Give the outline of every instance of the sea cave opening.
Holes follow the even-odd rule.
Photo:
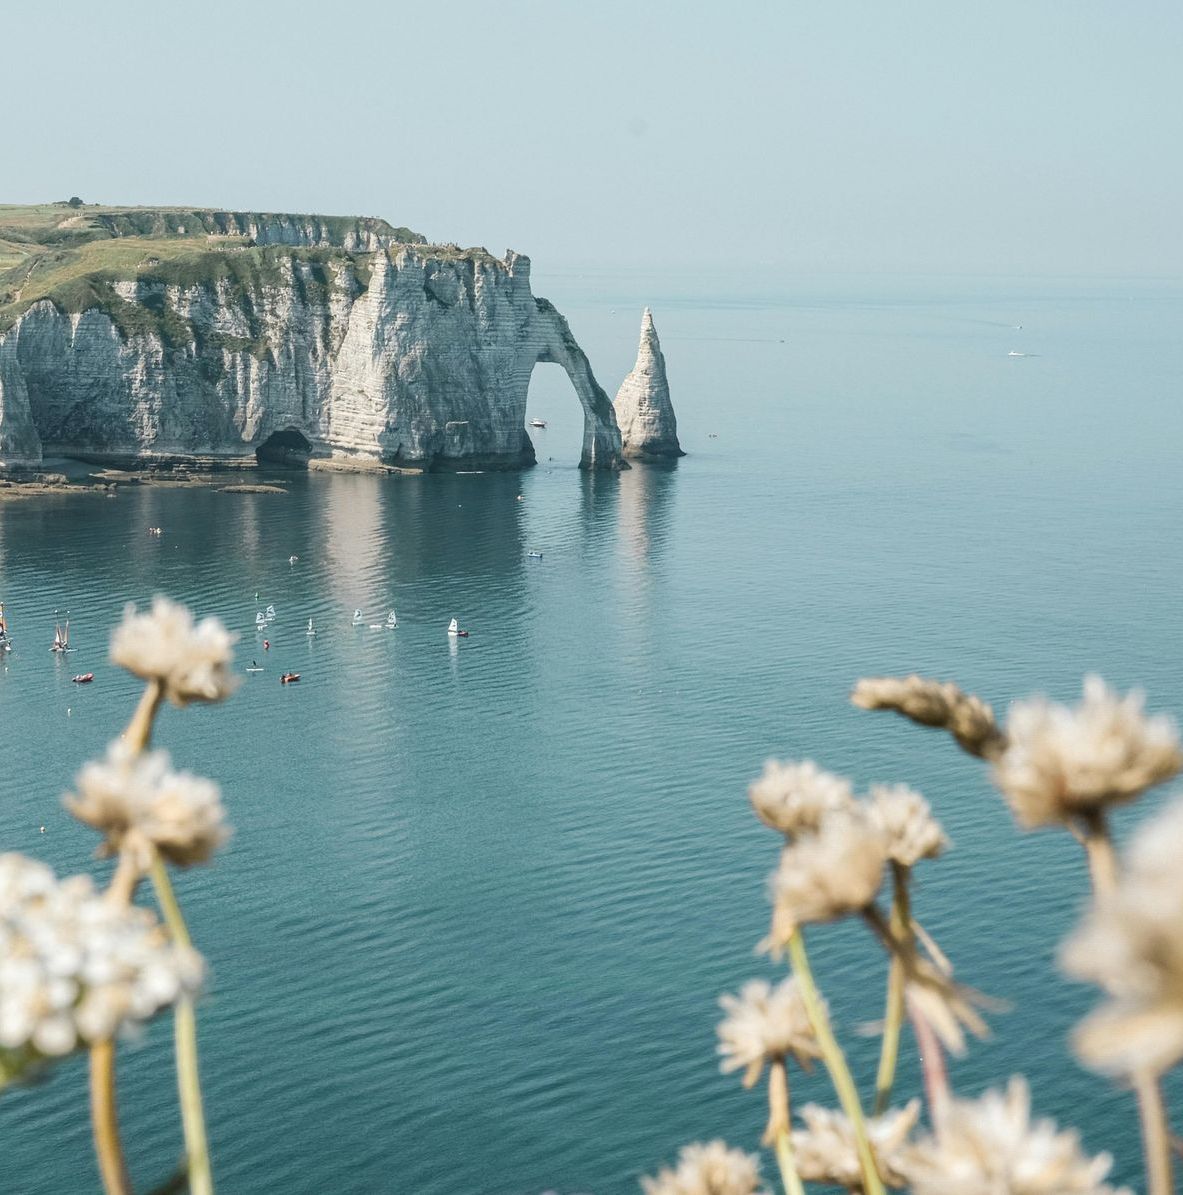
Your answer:
[[[259,464],[268,464],[299,468],[306,468],[312,451],[312,445],[304,435],[294,428],[287,428],[270,434],[256,449],[256,459]]]

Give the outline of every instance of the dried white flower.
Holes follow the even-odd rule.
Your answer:
[[[1062,950],[1061,962],[1072,975],[1098,984],[1112,998],[1080,1024],[1073,1040],[1078,1054],[1089,1065],[1112,1074],[1159,1073],[1183,1059],[1183,799],[1178,799],[1138,829],[1127,851],[1115,891],[1103,897]]]
[[[0,855],[0,1079],[7,1081],[44,1058],[66,1055],[82,1044],[111,1039],[120,1030],[146,1020],[201,984],[203,964],[196,952],[171,945],[165,932],[150,912],[139,907],[119,908],[95,894],[90,877],[74,876],[58,882],[48,866],[17,854]]]
[[[1082,702],[1072,710],[1039,698],[1014,704],[1007,721],[1007,748],[994,763],[994,779],[1021,824],[1028,828],[1068,820],[1132,798],[1177,773],[1183,764],[1176,727],[1168,717],[1144,715],[1142,694],[1135,691],[1120,699],[1096,676],[1085,677]]]
[[[770,885],[773,908],[771,933],[763,945],[775,952],[786,945],[797,927],[805,924],[830,921],[870,905],[881,887],[888,846],[882,833],[859,807],[849,813],[834,813],[824,819],[817,834],[801,839],[784,849],[778,869],[772,875]]]
[[[1022,1076],[1011,1080],[1005,1095],[992,1089],[975,1101],[954,1100],[937,1138],[927,1138],[904,1151],[899,1162],[914,1195],[1131,1195],[1125,1188],[1120,1193],[1103,1183],[1113,1164],[1110,1155],[1102,1153],[1090,1159],[1082,1152],[1076,1131],[1059,1131],[1052,1120],[1031,1121],[1029,1089]]]
[[[162,750],[136,754],[118,740],[110,745],[105,759],[86,764],[76,779],[77,793],[64,798],[67,809],[81,821],[103,832],[110,850],[117,851],[130,831],[135,831],[151,842],[164,857],[181,866],[206,861],[229,835],[217,784],[186,773],[172,772],[168,753]]]
[[[853,705],[869,710],[884,709],[893,710],[920,724],[948,730],[965,751],[980,758],[993,758],[1002,745],[1002,737],[996,726],[992,709],[978,697],[964,693],[957,685],[912,675],[905,678],[889,677],[862,678],[857,682],[851,696]]]
[[[759,1158],[727,1147],[723,1141],[715,1140],[705,1144],[691,1144],[681,1149],[677,1168],[661,1170],[656,1178],[643,1177],[640,1184],[645,1195],[755,1195],[760,1185]]]
[[[803,1181],[842,1186],[853,1192],[863,1192],[863,1181],[854,1131],[849,1120],[842,1112],[807,1103],[799,1112],[805,1127],[792,1131],[791,1140],[797,1170]],[[879,1175],[888,1186],[899,1187],[907,1182],[898,1171],[897,1158],[919,1117],[920,1101],[914,1098],[905,1108],[892,1110],[866,1121],[867,1132]]]
[[[232,646],[236,639],[217,618],[207,618],[195,626],[192,613],[184,606],[158,595],[149,613],[138,614],[133,603],[125,607],[124,620],[112,635],[110,660],[144,679],[161,681],[166,698],[180,707],[194,701],[214,702],[223,700],[233,692],[236,682],[228,670],[232,660]]]
[[[765,1064],[792,1054],[799,1062],[806,1063],[820,1052],[797,981],[791,976],[774,987],[765,980],[752,980],[744,985],[738,997],[726,993],[718,1000],[727,1015],[718,1025],[720,1069],[725,1073],[745,1068],[744,1085],[749,1088],[759,1079]]]
[[[921,794],[904,785],[873,785],[870,790],[868,811],[871,822],[880,828],[886,838],[889,859],[905,867],[912,867],[922,858],[935,858],[949,845],[939,822],[933,817],[929,804]]]
[[[845,778],[823,771],[811,760],[785,763],[768,759],[761,777],[749,787],[748,795],[757,817],[768,826],[791,837],[816,832],[825,816],[832,812],[850,808],[853,803],[851,785]]]

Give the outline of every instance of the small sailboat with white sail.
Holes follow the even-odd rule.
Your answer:
[[[269,604],[266,609],[265,614],[265,618],[268,622],[273,621],[276,617],[276,610],[273,604]]]
[[[54,636],[50,650],[55,653],[64,654],[74,650],[69,644],[69,620],[68,612],[63,624],[55,621]],[[58,615],[55,610],[55,620]]]
[[[355,608],[352,618],[352,625],[357,626],[364,622],[362,612],[359,608]]]
[[[469,633],[468,630],[460,629],[457,618],[453,617],[449,624],[447,632],[449,636],[457,638],[462,637],[468,637]]]
[[[387,629],[393,629],[397,627],[398,622],[395,610],[391,609],[388,614],[386,621],[386,625]]]
[[[317,634],[312,616],[308,620],[306,632],[306,636],[313,637]]]
[[[255,623],[257,630],[261,630],[267,626],[267,619],[265,615],[262,611],[258,611],[256,615]]]

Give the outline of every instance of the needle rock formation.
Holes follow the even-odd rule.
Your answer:
[[[643,313],[638,354],[634,368],[624,381],[615,399],[616,418],[621,431],[624,457],[644,461],[661,461],[683,456],[677,436],[676,417],[671,403],[664,359],[650,310],[647,306]]]

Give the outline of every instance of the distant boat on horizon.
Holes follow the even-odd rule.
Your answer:
[[[544,429],[548,426],[546,421],[538,418],[532,418],[530,421],[530,426],[536,428]]]

